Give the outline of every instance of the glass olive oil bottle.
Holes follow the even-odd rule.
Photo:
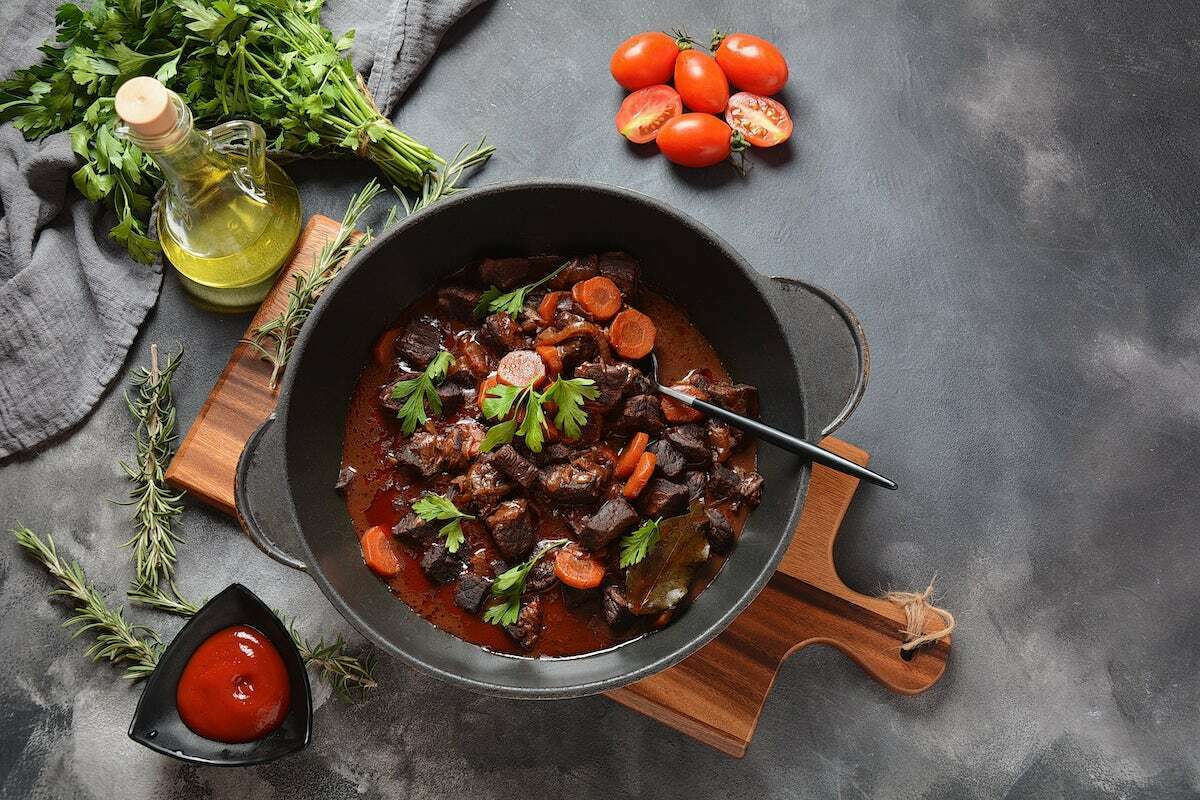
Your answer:
[[[194,129],[190,111],[180,98],[152,77],[136,77],[123,84],[116,94],[115,107],[124,124],[117,133],[132,141],[156,163],[165,178],[165,192],[158,208],[157,225],[160,243],[187,290],[203,307],[223,311],[243,311],[255,307],[267,294],[279,269],[287,262],[300,233],[302,211],[297,188],[287,175],[265,156],[265,133],[257,123],[242,120],[227,122],[204,132]]]

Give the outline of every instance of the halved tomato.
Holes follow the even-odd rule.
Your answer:
[[[619,132],[630,141],[639,144],[653,141],[661,128],[668,120],[681,114],[683,109],[681,97],[672,87],[665,85],[654,85],[636,91],[627,96],[621,105],[614,121]]]
[[[726,122],[736,130],[741,132],[745,140],[755,147],[770,147],[786,141],[792,133],[793,123],[786,108],[776,100],[747,92],[739,92],[731,97],[725,115]]]

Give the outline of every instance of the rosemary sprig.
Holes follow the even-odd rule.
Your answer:
[[[48,536],[44,541],[26,527],[19,525],[11,531],[18,543],[43,565],[61,585],[50,594],[65,597],[76,606],[75,614],[64,623],[64,627],[74,629],[73,638],[86,633],[95,633],[95,638],[85,652],[94,661],[104,660],[126,664],[124,677],[131,680],[140,680],[148,676],[156,666],[161,650],[158,636],[145,626],[132,624],[125,620],[122,609],[111,610],[102,596],[87,579],[77,562],[66,563],[58,556],[52,537]]]
[[[169,584],[169,591],[158,585],[153,586],[134,583],[128,591],[127,596],[135,603],[160,611],[180,616],[189,617],[199,612],[200,606],[187,600],[181,596],[172,580]]]
[[[165,482],[164,472],[171,455],[176,421],[175,409],[171,392],[171,380],[182,359],[183,348],[168,358],[165,366],[160,369],[157,345],[151,344],[151,367],[134,370],[132,381],[135,390],[133,396],[126,392],[127,407],[137,423],[134,433],[136,456],[133,463],[118,462],[133,484],[127,504],[134,506],[137,531],[124,546],[133,547],[136,570],[133,589],[157,588],[162,581],[171,579],[176,558],[175,543],[183,541],[173,528],[183,509],[181,492],[170,491]]]
[[[305,640],[290,622],[288,629],[306,665],[315,667],[322,681],[329,685],[338,697],[348,702],[363,699],[365,692],[378,686],[374,676],[375,664],[374,652],[361,657],[348,653],[345,640],[339,635],[334,642],[327,645],[322,637],[315,642]]]
[[[467,145],[463,145],[445,168],[439,172],[426,174],[423,180],[420,193],[414,201],[410,202],[404,194],[400,192],[400,199],[407,216],[414,214],[439,200],[464,190],[456,184],[465,171],[481,166],[486,163],[495,152],[495,148],[487,145],[484,137],[472,152],[467,152]]]
[[[355,228],[360,218],[384,189],[373,179],[351,199],[343,216],[338,233],[323,246],[310,271],[293,276],[294,285],[289,292],[286,307],[278,316],[255,328],[248,339],[243,340],[273,367],[269,384],[273,390],[278,384],[279,376],[291,357],[296,338],[317,300],[347,262],[370,242],[373,233],[368,229],[358,238],[354,237]]]

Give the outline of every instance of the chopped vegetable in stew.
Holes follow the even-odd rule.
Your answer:
[[[758,415],[756,387],[730,382],[716,354],[679,308],[640,285],[639,263],[622,252],[569,258],[544,257],[486,259],[454,276],[379,337],[352,401],[342,468],[335,482],[360,533],[366,565],[422,616],[456,636],[497,651],[542,656],[574,655],[609,647],[669,624],[715,574],[763,490],[752,444],[740,431],[656,394],[639,360],[655,350],[665,383],[738,413]]]

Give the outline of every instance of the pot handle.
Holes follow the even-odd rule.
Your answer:
[[[844,423],[855,410],[865,391],[870,369],[869,349],[864,331],[856,316],[836,295],[806,282],[790,278],[759,276],[757,280],[774,311],[802,375],[806,379],[803,384],[809,394],[805,403],[823,436],[829,435]]]
[[[234,492],[238,520],[248,536],[263,552],[278,562],[294,569],[307,572],[306,564],[288,553],[277,541],[282,539],[298,549],[295,533],[297,527],[287,501],[288,494],[284,475],[281,428],[275,424],[277,418],[273,412],[250,436],[240,456],[235,476]]]

